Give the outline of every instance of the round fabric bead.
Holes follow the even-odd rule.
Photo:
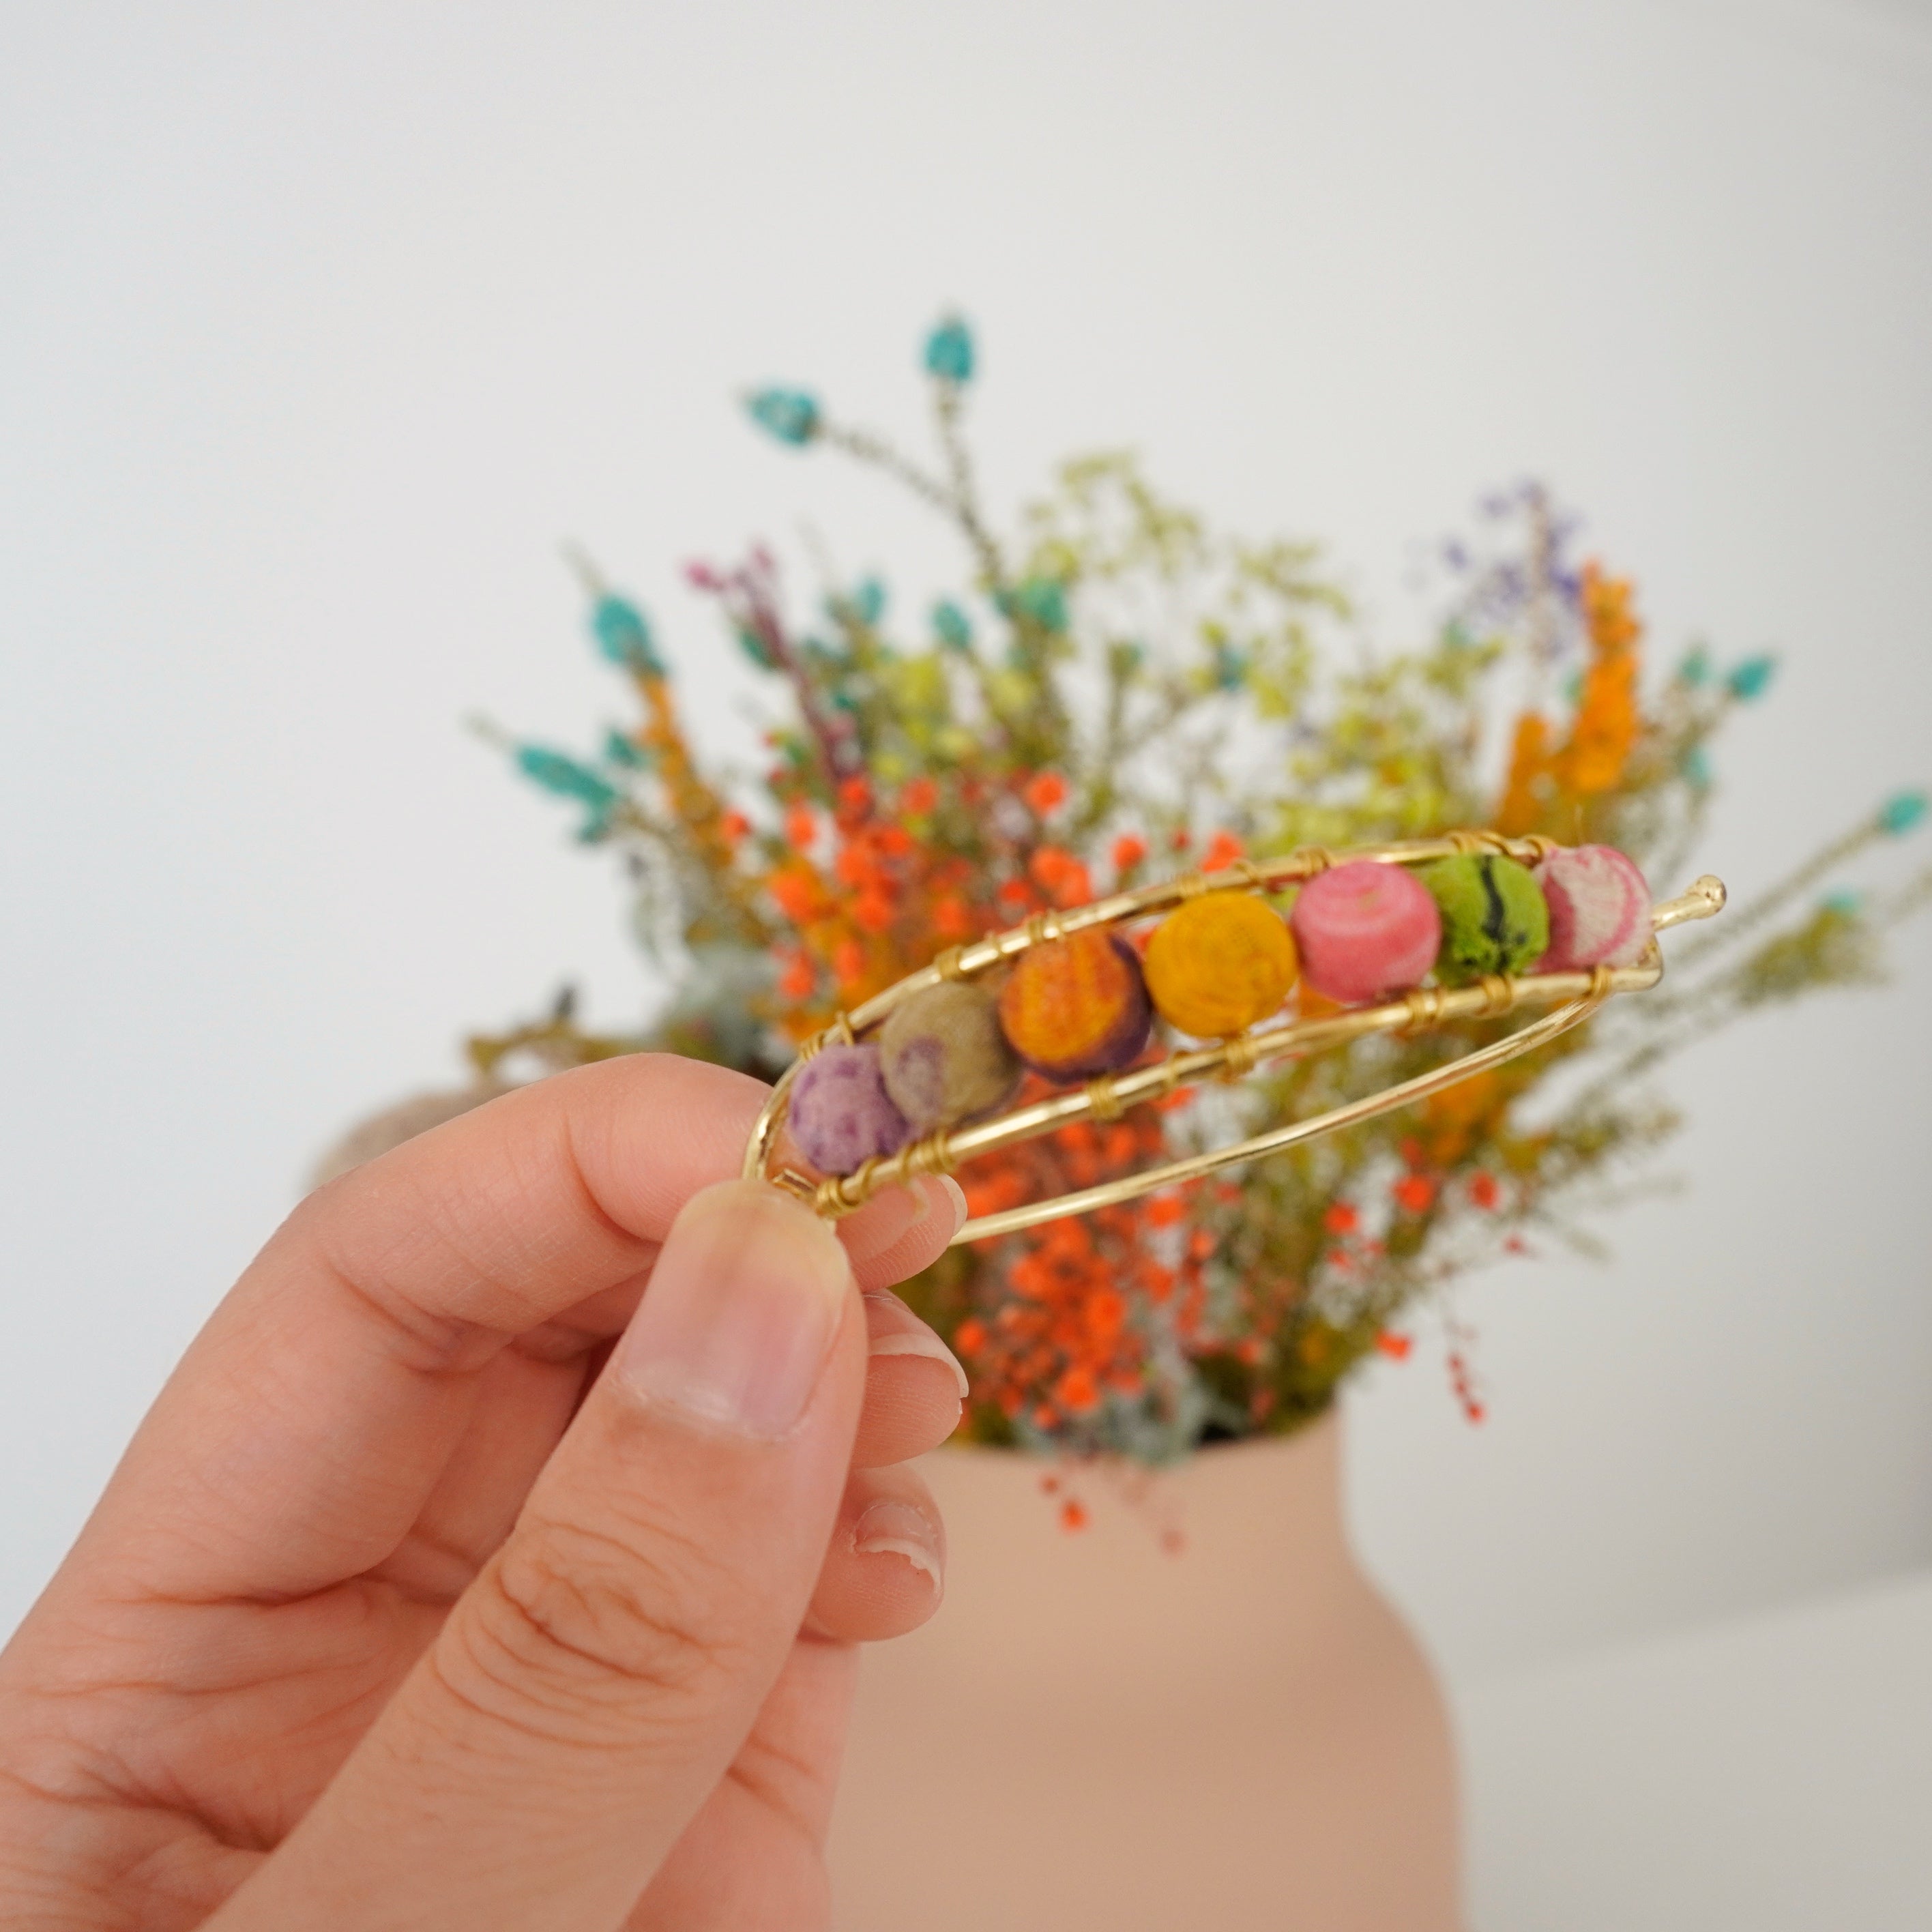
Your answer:
[[[1550,938],[1538,970],[1549,972],[1583,970],[1601,964],[1616,967],[1634,965],[1648,949],[1652,936],[1651,892],[1640,870],[1627,856],[1606,845],[1590,845],[1551,852],[1533,874],[1548,906]]]
[[[1143,1050],[1151,1029],[1152,1011],[1138,957],[1126,943],[1112,934],[1090,930],[1029,948],[1020,956],[998,998],[998,1015],[1007,1040],[1024,1063],[1049,1078],[1066,1082],[1094,1077],[1127,1064]]]
[[[1022,1074],[1019,1062],[1001,1032],[996,995],[981,986],[958,981],[934,986],[913,997],[892,1012],[880,1030],[878,1042],[885,1090],[916,1132],[927,1132],[997,1108],[1012,1094]]]
[[[832,1176],[850,1174],[869,1157],[894,1154],[911,1136],[909,1124],[885,1090],[877,1046],[834,1044],[823,1049],[802,1067],[791,1088],[788,1118],[793,1138],[808,1161],[821,1172]]]
[[[1202,1038],[1222,1038],[1240,1034],[1280,1009],[1297,976],[1296,949],[1286,922],[1259,898],[1245,892],[1222,892],[1190,901],[1174,911],[1156,928],[1147,947],[1144,966],[1148,989],[1156,1011],[1180,1033]]]
[[[1318,874],[1301,888],[1294,905],[1291,921],[1305,986],[1342,1004],[1364,1004],[1419,985],[1436,963],[1442,939],[1442,918],[1430,890],[1405,867],[1356,860]]]
[[[1549,910],[1534,879],[1526,868],[1506,856],[1486,854],[1448,857],[1422,868],[1419,877],[1436,901],[1443,928],[1436,970],[1444,983],[1457,985],[1487,974],[1514,975],[1540,958],[1547,949],[1550,932]]]

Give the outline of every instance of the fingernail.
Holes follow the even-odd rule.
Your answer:
[[[928,1579],[936,1594],[943,1592],[944,1544],[938,1528],[916,1506],[896,1499],[881,1499],[870,1504],[859,1516],[854,1530],[854,1548],[859,1555],[898,1555]]]
[[[613,1358],[613,1372],[647,1400],[673,1404],[715,1424],[760,1438],[782,1438],[796,1425],[824,1370],[852,1283],[846,1252],[829,1224],[765,1184],[734,1180],[705,1190],[686,1203],[665,1240],[638,1311]]]
[[[940,1336],[898,1297],[885,1290],[867,1292],[863,1298],[868,1325],[868,1352],[872,1357],[910,1356],[928,1359],[946,1366],[955,1378],[958,1396],[963,1402],[968,1392],[969,1381],[962,1364]]]
[[[842,1238],[855,1264],[862,1263],[886,1252],[912,1228],[933,1214],[934,1198],[931,1182],[893,1187],[879,1196],[847,1224]],[[956,1233],[964,1219],[963,1192],[950,1177],[939,1177],[952,1215],[951,1232]]]

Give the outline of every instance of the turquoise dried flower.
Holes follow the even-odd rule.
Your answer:
[[[649,767],[651,760],[632,739],[614,728],[607,732],[604,749],[604,762],[632,770],[644,770]]]
[[[665,667],[656,648],[648,621],[639,608],[621,596],[608,593],[600,596],[592,607],[590,626],[602,655],[613,664],[639,674],[661,678],[665,675]]]
[[[1880,812],[1880,824],[1883,831],[1892,836],[1902,836],[1915,828],[1923,819],[1928,808],[1928,799],[1924,792],[1909,791],[1899,793],[1886,802]]]
[[[514,760],[523,774],[538,785],[559,796],[575,799],[598,810],[605,810],[616,802],[619,794],[605,779],[568,756],[542,746],[527,744],[517,747]]]
[[[947,598],[935,604],[930,615],[933,632],[943,646],[952,651],[962,653],[971,650],[973,633],[970,620],[958,604]]]
[[[1010,616],[1028,617],[1051,634],[1064,634],[1070,626],[1065,587],[1057,578],[1036,577],[1027,579],[999,598],[1001,608]]]
[[[1731,695],[1743,702],[1753,700],[1762,694],[1772,682],[1776,668],[1775,659],[1768,656],[1760,656],[1746,660],[1732,670],[1726,679],[1726,686]]]
[[[974,372],[975,352],[973,338],[968,324],[958,315],[948,315],[929,332],[924,345],[923,361],[927,372],[940,380],[962,386],[970,380]]]
[[[524,775],[540,787],[559,796],[578,800],[586,807],[586,817],[578,834],[580,842],[588,844],[600,841],[609,831],[612,812],[620,802],[621,794],[602,776],[566,755],[542,746],[526,744],[515,748],[515,762]]]
[[[852,610],[860,622],[868,628],[876,627],[884,616],[886,604],[886,590],[883,583],[875,577],[863,579],[854,591],[850,601]]]
[[[748,626],[739,626],[734,632],[736,640],[752,664],[760,670],[770,670],[776,668],[776,662],[767,641],[759,632]]]
[[[758,391],[747,400],[746,407],[753,420],[778,440],[794,446],[804,446],[818,436],[822,423],[818,400],[808,392],[775,387]]]

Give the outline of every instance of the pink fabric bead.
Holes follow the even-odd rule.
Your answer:
[[[1627,856],[1606,845],[1590,845],[1554,851],[1535,868],[1534,874],[1550,909],[1550,945],[1535,970],[1544,973],[1583,970],[1600,964],[1622,967],[1634,964],[1647,950],[1652,935],[1651,892],[1640,869]]]
[[[1319,874],[1300,890],[1290,918],[1304,982],[1318,992],[1344,1004],[1364,1004],[1419,984],[1435,964],[1441,939],[1441,916],[1432,894],[1409,871],[1400,866],[1358,860]]]

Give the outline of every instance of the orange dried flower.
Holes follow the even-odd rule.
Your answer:
[[[1426,1212],[1435,1200],[1437,1190],[1436,1183],[1427,1176],[1410,1173],[1396,1182],[1391,1192],[1396,1202],[1406,1212],[1418,1216]]]
[[[1508,836],[1522,836],[1534,830],[1542,818],[1544,806],[1554,784],[1554,748],[1548,722],[1537,712],[1526,712],[1519,718],[1515,730],[1508,779],[1496,815],[1496,828]]]
[[[1079,867],[1079,862],[1064,848],[1052,845],[1042,845],[1034,852],[1028,867],[1034,879],[1048,892],[1054,891],[1062,884],[1070,872]]]
[[[824,894],[817,876],[808,866],[794,862],[773,872],[765,881],[767,891],[787,918],[797,926],[804,926],[820,914]]]
[[[932,902],[929,913],[931,926],[936,936],[951,942],[968,938],[973,930],[972,918],[963,900],[955,895],[946,895]]]
[[[778,980],[778,990],[784,997],[791,1000],[800,1000],[809,996],[817,983],[817,973],[808,956],[802,951],[789,955]]]
[[[1144,1386],[1150,1318],[1186,1343],[1198,1330],[1205,1294],[1198,1260],[1185,1256],[1178,1269],[1158,1257],[1172,1242],[1162,1232],[1184,1218],[1180,1198],[1172,1194],[1041,1225],[1002,1244],[1004,1300],[990,1313],[972,1316],[970,1366],[976,1400],[991,1402],[1008,1415],[1050,1416],[1057,1430],[1078,1424],[1097,1408],[1102,1390],[1132,1394]],[[1158,1118],[1139,1112],[1103,1129],[1084,1122],[974,1162],[962,1178],[975,1213],[1061,1191],[1144,1164],[1164,1147]]]
[[[1232,866],[1244,856],[1245,846],[1240,839],[1226,831],[1217,831],[1200,859],[1200,870],[1211,872]]]
[[[1593,650],[1564,764],[1563,776],[1570,790],[1582,796],[1600,794],[1616,788],[1641,730],[1636,692],[1640,660],[1635,647],[1642,630],[1630,607],[1633,590],[1629,580],[1609,578],[1594,561],[1583,566],[1580,595]]]
[[[1066,1370],[1060,1378],[1054,1393],[1058,1403],[1070,1414],[1078,1414],[1090,1412],[1099,1406],[1100,1395],[1091,1370],[1083,1364],[1076,1364]]]
[[[1024,786],[1022,794],[1029,806],[1040,817],[1046,818],[1064,803],[1070,793],[1065,778],[1053,772],[1042,772],[1034,776]]]
[[[1642,636],[1643,627],[1630,607],[1634,589],[1630,580],[1608,578],[1598,562],[1592,560],[1582,566],[1580,586],[1580,598],[1586,626],[1594,646],[1600,652],[1622,650],[1635,645]]]
[[[1586,674],[1582,700],[1574,722],[1563,770],[1570,790],[1580,796],[1592,796],[1615,788],[1641,730],[1636,700],[1637,658],[1633,652],[1621,650],[1596,660]]]
[[[865,932],[876,935],[884,934],[892,924],[895,914],[894,902],[887,891],[870,886],[860,892],[853,904],[850,915],[854,923]]]

